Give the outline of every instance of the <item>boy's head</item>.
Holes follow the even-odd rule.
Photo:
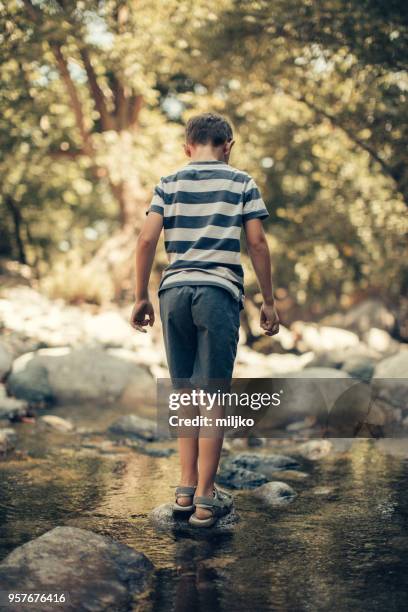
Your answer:
[[[192,158],[210,156],[223,161],[228,162],[231,149],[234,143],[232,128],[228,121],[218,114],[210,113],[206,113],[192,117],[188,122],[186,126],[186,141],[184,145],[185,152],[187,156]]]

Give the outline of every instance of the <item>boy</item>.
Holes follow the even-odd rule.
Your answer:
[[[222,116],[209,113],[194,117],[187,123],[184,150],[191,161],[173,175],[162,177],[157,186],[137,243],[136,260],[136,301],[131,317],[131,324],[135,329],[145,332],[144,326],[154,324],[154,311],[148,295],[148,284],[157,243],[163,226],[165,243],[170,263],[164,272],[159,288],[160,308],[167,358],[172,382],[176,386],[179,381],[191,381],[191,385],[220,380],[230,382],[237,348],[240,310],[243,306],[243,272],[240,262],[240,232],[244,226],[248,251],[257,276],[263,298],[259,323],[268,336],[279,332],[279,321],[274,303],[269,252],[261,221],[269,215],[254,180],[248,174],[229,165],[230,152],[234,143],[231,126]],[[197,526],[210,526],[231,507],[231,497],[213,487],[222,447],[222,435],[207,437],[199,434],[195,437],[179,437],[181,473],[180,485],[176,490],[175,512],[189,516],[190,523]]]

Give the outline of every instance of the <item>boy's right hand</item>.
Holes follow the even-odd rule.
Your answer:
[[[133,328],[144,333],[148,330],[143,328],[149,325],[149,326],[153,326],[155,319],[154,311],[153,307],[151,303],[148,299],[144,299],[136,302],[133,308],[130,320],[130,323]]]
[[[274,304],[272,305],[268,305],[264,303],[261,307],[260,316],[260,327],[264,330],[266,335],[271,336],[275,335],[279,333],[279,317]]]

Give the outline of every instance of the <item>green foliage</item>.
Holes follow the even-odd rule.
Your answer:
[[[271,214],[268,236],[273,254],[276,283],[287,290],[299,304],[322,309],[345,305],[354,293],[374,291],[397,301],[403,287],[408,287],[405,251],[407,230],[408,174],[406,161],[407,27],[405,11],[399,1],[364,0],[352,4],[348,0],[296,1],[182,0],[129,2],[84,0],[12,0],[0,3],[1,78],[0,101],[0,181],[0,229],[2,236],[0,254],[33,265],[48,291],[75,300],[102,301],[98,285],[111,297],[119,294],[110,280],[107,288],[97,274],[79,270],[116,233],[129,226],[140,227],[154,182],[183,163],[182,122],[194,113],[212,109],[229,115],[238,139],[230,162],[252,173],[260,185]],[[257,291],[255,278],[248,267],[249,294]]]

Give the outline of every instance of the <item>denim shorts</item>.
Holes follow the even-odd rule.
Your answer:
[[[207,387],[215,383],[218,388],[222,384],[229,385],[231,379],[238,344],[240,319],[240,303],[226,290],[220,287],[207,285],[187,285],[171,287],[160,292],[160,312],[167,358],[171,378],[174,387],[179,388],[187,386],[185,382],[189,381],[191,386]]]

